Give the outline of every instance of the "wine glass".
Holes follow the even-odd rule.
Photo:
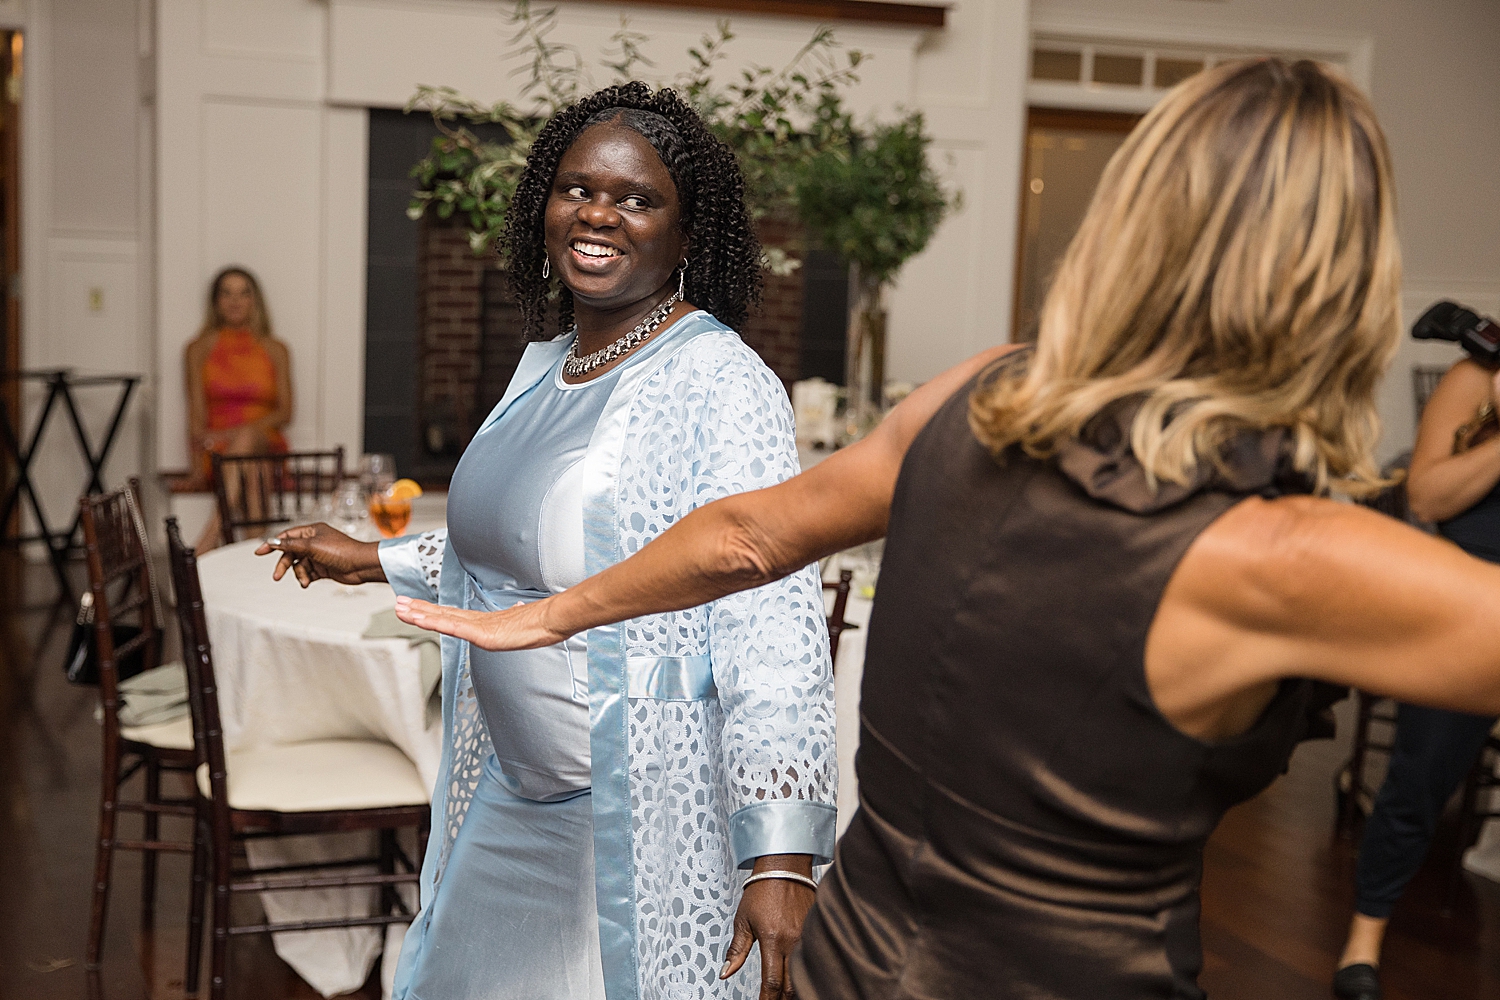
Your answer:
[[[388,453],[369,453],[362,456],[360,468],[360,481],[368,496],[372,496],[389,488],[396,478],[396,469],[394,456]]]
[[[386,538],[401,536],[410,520],[412,511],[411,499],[392,497],[381,491],[370,497],[368,508],[370,516],[382,536]]]
[[[328,520],[339,530],[356,539],[365,540],[369,521],[369,513],[364,489],[360,482],[354,479],[346,479],[339,487],[333,499],[332,515]]]

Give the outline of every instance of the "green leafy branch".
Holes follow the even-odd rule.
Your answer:
[[[836,249],[860,264],[864,276],[884,283],[907,258],[922,248],[954,199],[944,192],[924,159],[928,141],[919,115],[863,133],[843,106],[843,92],[857,81],[863,53],[840,46],[831,27],[819,27],[785,67],[746,66],[726,84],[718,81],[734,34],[725,20],[688,51],[690,66],[672,84],[736,154],[746,179],[746,202],[753,219],[802,220],[812,241]],[[407,214],[417,220],[430,210],[443,220],[459,215],[468,223],[471,247],[480,254],[496,241],[533,142],[548,117],[595,89],[587,62],[575,47],[551,41],[557,9],[534,10],[528,0],[518,0],[509,19],[518,27],[505,54],[522,62],[515,72],[527,75],[521,91],[529,106],[523,109],[504,101],[484,106],[447,87],[421,86],[405,110],[429,112],[439,131],[427,156],[410,171],[416,185]],[[622,20],[600,61],[616,83],[638,77],[640,68],[655,66],[643,50],[649,39]],[[768,248],[767,266],[778,274],[792,271],[801,247]],[[483,140],[474,129],[498,125],[505,141]]]

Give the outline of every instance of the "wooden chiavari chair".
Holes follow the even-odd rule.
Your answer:
[[[193,798],[161,799],[162,772],[182,772],[190,782],[195,766],[190,718],[143,726],[121,726],[117,662],[140,649],[147,669],[159,665],[162,646],[162,613],[139,507],[139,482],[133,478],[126,488],[79,499],[91,590],[102,709],[103,759],[98,839],[86,962],[89,972],[99,971],[114,851],[135,850],[143,852],[141,930],[148,934],[154,927],[157,852],[195,852],[195,840],[172,841],[160,839],[160,817],[177,816],[193,821],[196,814]],[[189,979],[196,979],[201,952],[203,908],[200,892],[191,899],[187,964]],[[137,812],[144,818],[141,839],[118,838],[117,821],[120,812]],[[121,799],[121,786],[138,772],[143,772],[144,788],[140,800]],[[137,624],[140,632],[117,646],[116,625]]]
[[[250,537],[257,537],[270,527],[308,520],[325,497],[332,497],[344,477],[344,452],[341,446],[331,451],[243,455],[212,455],[212,477],[223,545]]]
[[[840,572],[839,580],[835,582],[823,581],[823,591],[831,591],[835,594],[832,608],[827,617],[827,625],[830,643],[830,658],[836,670],[836,659],[842,633],[849,630],[857,630],[859,626],[847,622],[844,618],[851,589],[853,570],[845,569]]]
[[[199,838],[208,841],[213,883],[211,1000],[223,1000],[228,982],[228,946],[232,936],[401,923],[413,918],[396,887],[417,882],[430,818],[429,790],[408,758],[389,743],[361,740],[325,740],[241,750],[225,748],[214,671],[195,553],[183,544],[175,517],[167,520],[169,552],[186,664],[197,761],[196,777],[199,794]],[[373,915],[232,926],[229,903],[233,893],[360,887],[379,887],[381,910]],[[379,831],[380,855],[350,861],[236,870],[232,865],[234,849],[249,839],[362,830]],[[418,848],[415,861],[399,848],[394,833],[405,827],[416,827]],[[334,870],[375,866],[377,873]]]

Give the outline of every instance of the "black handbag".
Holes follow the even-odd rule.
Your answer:
[[[69,646],[65,666],[67,680],[76,684],[97,685],[100,681],[100,669],[97,649],[92,592],[84,592]],[[146,648],[142,646],[116,659],[117,681],[132,677],[146,670],[145,656]],[[117,648],[139,635],[142,630],[139,626],[125,625],[113,625],[112,630],[114,644]]]
[[[64,664],[67,680],[76,684],[97,685],[100,681],[100,669],[96,638],[94,598],[93,591],[86,591],[82,596]],[[144,645],[116,659],[117,682],[138,675],[152,665],[145,662],[146,647]],[[150,551],[144,524],[136,504],[133,491],[127,489],[124,494],[143,553]],[[155,626],[160,629],[164,622],[154,575],[147,570],[152,605],[142,613],[152,614]],[[116,649],[142,633],[140,626],[118,624],[111,627]]]

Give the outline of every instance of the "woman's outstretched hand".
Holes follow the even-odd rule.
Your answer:
[[[279,552],[280,556],[273,570],[273,579],[279,581],[290,569],[304,589],[317,579],[331,579],[344,584],[354,584],[385,581],[385,576],[379,559],[378,543],[358,541],[324,523],[285,529],[276,537],[260,545],[255,551],[256,556]]]
[[[515,605],[500,611],[484,612],[445,606],[398,595],[396,609],[397,617],[403,622],[465,640],[484,649],[494,651],[539,648],[553,645],[566,639],[570,634],[548,627],[544,622],[547,600]]]
[[[805,918],[814,901],[814,891],[802,883],[784,879],[766,879],[746,886],[734,919],[734,932],[719,979],[728,979],[742,967],[754,942],[760,943],[762,972],[761,987],[758,1000],[793,1000],[796,994],[789,977],[790,956],[800,939]],[[786,870],[810,876],[812,859],[806,855],[779,855],[758,858],[753,872]]]

